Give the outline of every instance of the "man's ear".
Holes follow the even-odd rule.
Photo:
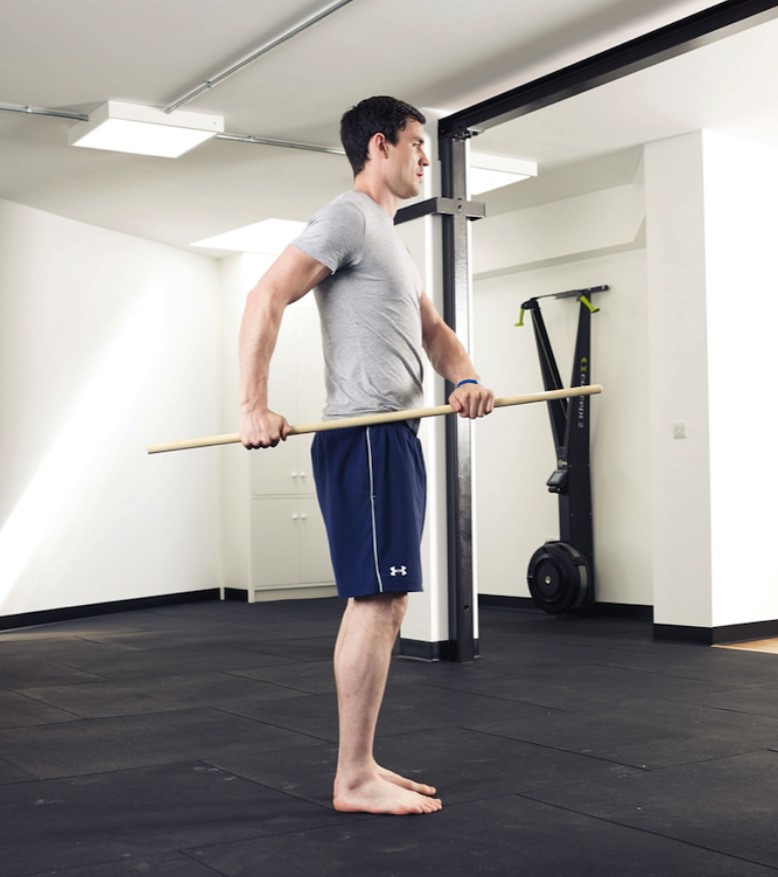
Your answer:
[[[378,132],[371,137],[368,146],[368,154],[370,158],[374,157],[384,158],[388,156],[388,151],[386,138],[384,134],[380,132]]]

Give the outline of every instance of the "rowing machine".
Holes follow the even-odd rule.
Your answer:
[[[574,399],[549,399],[548,407],[557,462],[557,466],[546,482],[547,490],[558,495],[560,536],[558,541],[548,541],[534,552],[528,564],[527,580],[532,598],[541,609],[552,614],[580,610],[594,602],[595,592],[591,486],[590,479],[590,406],[588,396]],[[588,386],[590,382],[590,323],[592,314],[598,311],[589,300],[591,295],[609,289],[607,285],[586,289],[572,290],[548,296],[533,297],[522,304],[518,326],[522,326],[525,312],[530,311],[544,385],[547,391],[559,389],[563,386],[539,304],[541,298],[562,298],[575,297],[580,307],[571,386]]]

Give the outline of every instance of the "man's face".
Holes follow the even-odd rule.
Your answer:
[[[430,163],[424,151],[424,129],[418,121],[409,119],[404,129],[399,132],[397,144],[387,143],[389,161],[386,168],[386,179],[389,189],[397,198],[405,199],[414,197],[420,193],[424,169]]]

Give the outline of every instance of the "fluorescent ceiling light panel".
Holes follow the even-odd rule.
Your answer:
[[[306,222],[278,219],[269,219],[192,243],[193,247],[270,255],[277,255],[305,228]]]
[[[172,158],[176,158],[203,142],[224,131],[224,117],[187,111],[175,111],[167,114],[161,109],[111,100],[89,115],[89,122],[80,122],[69,129],[69,141],[71,145],[129,153]]]
[[[537,176],[538,167],[536,162],[504,156],[471,152],[469,158],[469,172],[468,177],[470,194],[475,195],[511,184],[528,178]]]

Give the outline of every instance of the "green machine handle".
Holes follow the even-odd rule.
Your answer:
[[[581,294],[577,299],[593,314],[599,312],[599,308],[592,305],[592,304],[585,295]]]

